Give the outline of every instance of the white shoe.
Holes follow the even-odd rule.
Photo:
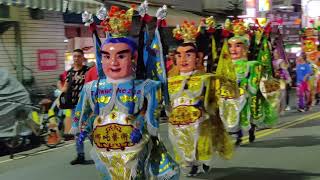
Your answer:
[[[290,106],[287,106],[285,109],[285,111],[290,111],[291,110]]]

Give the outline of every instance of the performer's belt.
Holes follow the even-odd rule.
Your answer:
[[[231,99],[235,98],[235,93],[230,91],[225,88],[222,88],[221,86],[220,92],[220,96],[223,98]],[[239,94],[240,96],[244,94],[245,92],[243,88],[239,88]]]
[[[173,125],[187,125],[195,122],[200,119],[200,118],[202,115],[202,111],[198,108],[194,106],[187,106],[183,105],[174,108],[169,118],[169,123]]]
[[[93,140],[95,144],[98,148],[106,149],[107,151],[114,150],[123,150],[127,147],[131,147],[135,145],[134,144],[133,141],[132,143],[130,137],[132,130],[133,132],[134,126],[132,125],[125,125],[121,124],[113,123],[112,124],[100,125],[96,126],[93,132]]]

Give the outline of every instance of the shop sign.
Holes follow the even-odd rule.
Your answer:
[[[302,27],[301,26],[301,13],[299,12],[270,12],[272,13],[268,13],[267,17],[271,20],[273,26],[279,26],[280,30],[280,32],[283,36],[283,39],[284,43],[291,43],[296,44],[294,43],[300,42],[300,31]]]
[[[58,54],[56,50],[48,49],[40,49],[42,50],[38,50],[37,55],[38,53],[38,69],[42,71],[44,71],[57,70],[58,66]]]

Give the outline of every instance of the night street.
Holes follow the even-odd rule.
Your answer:
[[[204,179],[227,180],[241,179],[248,180],[267,179],[278,180],[304,180],[309,179],[313,180],[320,179],[320,169],[319,165],[320,159],[319,152],[320,154],[320,113],[315,111],[319,109],[315,109],[308,113],[300,113],[293,111],[288,113],[281,118],[278,128],[263,130],[257,133],[257,141],[253,144],[245,144],[236,150],[233,160],[227,161],[216,159],[215,166],[211,171],[209,175],[201,175],[196,178],[187,178],[181,175],[182,179]],[[21,153],[17,155],[15,160],[10,160],[8,155],[0,158],[0,180],[15,180],[19,179],[28,180],[54,180],[75,179],[79,180],[100,179],[99,175],[92,163],[88,165],[79,165],[73,166],[69,165],[69,161],[73,159],[75,155],[74,144],[70,142],[61,147],[48,150],[44,146],[30,151]],[[161,135],[168,148],[170,148],[168,140],[166,138],[166,124],[161,124]],[[86,147],[87,152],[89,151],[90,145],[87,140]],[[85,156],[90,160],[89,152]]]

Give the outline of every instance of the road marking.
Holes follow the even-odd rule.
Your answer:
[[[305,116],[293,121],[291,121],[281,124],[277,127],[272,128],[268,129],[261,130],[256,132],[256,136],[260,134],[264,134],[270,131],[272,131],[276,129],[277,129],[281,128],[280,129],[284,127],[301,121],[306,120],[314,119],[314,118],[319,116],[320,114],[320,112],[316,112],[318,113],[313,113],[306,116]],[[248,140],[249,138],[249,136],[247,135],[243,137],[243,140]]]
[[[15,158],[11,159],[0,161],[0,164],[12,161],[21,159],[36,155],[42,154],[48,152],[54,151],[64,148],[71,146],[73,146],[76,144],[74,143],[69,143],[71,144],[64,145],[60,147],[52,148],[38,151],[38,152],[31,153],[27,155],[19,155],[18,153],[14,155],[19,156],[17,157],[13,157]],[[87,139],[86,141],[88,141]]]
[[[283,129],[297,125],[311,120],[315,120],[315,119],[320,117],[320,112],[317,112],[298,119],[294,121],[289,121],[291,122],[284,123],[279,126],[275,128],[258,131],[256,134],[256,138],[259,138],[267,136],[271,134],[273,134],[282,130]],[[68,147],[73,146],[76,144],[74,142],[69,144],[61,146],[62,147],[53,148],[42,150],[38,152],[31,153],[27,155],[23,155],[15,154],[19,157],[14,157],[13,159],[9,159],[1,161],[0,160],[0,164],[2,164],[8,162],[25,158],[32,156],[41,154],[53,151],[60,150],[60,149]],[[249,142],[248,137],[250,136],[245,136],[244,135],[242,144],[248,144]],[[162,126],[167,126],[167,123],[163,123],[159,125]]]
[[[319,115],[309,118],[307,118],[298,122],[293,123],[289,124],[288,125],[273,129],[269,131],[265,132],[261,134],[261,133],[257,135],[256,134],[256,139],[264,137],[278,132],[284,129],[298,125],[303,123],[306,122],[314,120],[317,120],[317,118],[320,118],[320,114],[317,114]],[[246,139],[241,143],[244,144],[248,144],[250,140]]]

